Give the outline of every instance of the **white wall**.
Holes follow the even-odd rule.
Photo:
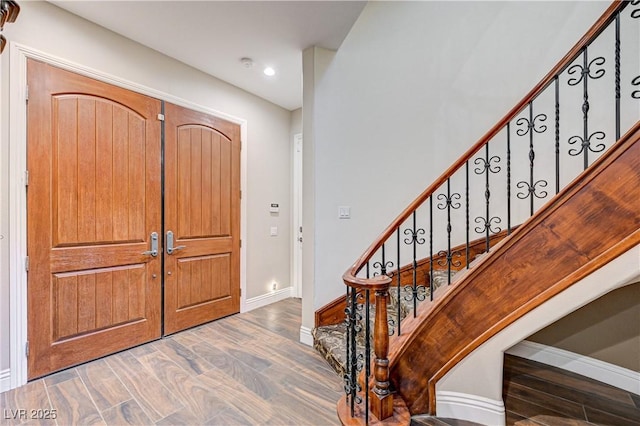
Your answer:
[[[315,243],[313,285],[315,310],[343,293],[342,274],[402,209],[475,142],[533,87],[588,29],[610,3],[601,2],[369,2],[320,80],[316,79],[312,99],[305,90],[304,111],[305,144],[313,138],[315,185],[314,229]],[[351,206],[351,220],[338,220],[337,210],[340,205]],[[312,320],[303,315],[303,326],[313,326]]]
[[[16,23],[6,26],[4,33],[7,39],[54,56],[181,98],[190,102],[247,120],[247,137],[243,149],[247,149],[247,185],[242,194],[247,200],[247,241],[242,242],[247,248],[246,297],[251,298],[266,293],[273,279],[279,282],[280,288],[289,286],[290,272],[290,125],[291,115],[289,111],[223,82],[66,12],[48,3],[36,2],[21,2],[22,10]],[[15,76],[9,76],[9,48],[2,57],[1,69],[0,130],[0,235],[8,236],[8,189],[9,183],[8,164],[9,134],[8,110],[22,105],[9,105],[9,80],[15,81]],[[0,243],[0,371],[9,368],[8,324],[9,320],[8,287],[8,254],[11,247],[7,238],[1,238]],[[269,215],[270,202],[278,202],[281,208],[278,217]],[[269,237],[269,226],[278,225],[279,233],[277,237]]]

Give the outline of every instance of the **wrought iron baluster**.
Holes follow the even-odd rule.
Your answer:
[[[497,233],[501,231],[500,227],[493,228],[493,225],[501,222],[501,220],[498,216],[492,217],[490,215],[490,174],[496,174],[502,169],[496,164],[500,162],[499,156],[490,156],[489,149],[489,143],[485,144],[485,158],[477,158],[474,162],[478,167],[473,171],[478,175],[485,174],[485,217],[475,217],[475,223],[481,225],[475,228],[476,233],[485,233],[485,251],[490,252],[490,237],[491,233]]]
[[[448,274],[448,284],[451,284],[451,276],[452,266],[459,267],[462,263],[459,261],[453,261],[453,254],[451,250],[451,234],[452,230],[451,215],[451,209],[455,210],[461,208],[461,203],[455,201],[461,199],[461,195],[458,193],[451,193],[450,182],[450,177],[447,181],[447,194],[438,194],[437,199],[443,201],[437,205],[438,209],[443,210],[447,209],[447,251],[441,251],[437,254],[440,256],[446,256],[445,264],[439,261],[439,265],[444,266],[446,265]],[[460,254],[458,251],[457,255],[459,258]]]
[[[416,315],[418,301],[423,301],[426,297],[426,286],[417,284],[417,245],[421,245],[425,243],[425,239],[420,236],[425,234],[425,230],[421,228],[417,228],[417,216],[415,210],[412,215],[412,229],[405,229],[404,234],[410,237],[404,239],[405,244],[411,244],[412,246],[413,257],[412,266],[412,286],[404,288],[407,291],[411,291],[411,299],[413,303],[414,318]]]
[[[507,171],[507,233],[510,234],[511,232],[511,154],[510,121],[507,124]]]
[[[534,138],[534,133],[543,133],[547,130],[547,126],[543,124],[538,124],[545,122],[547,118],[546,114],[541,113],[534,117],[533,112],[533,105],[530,101],[528,105],[529,113],[529,120],[523,117],[517,120],[515,124],[524,126],[516,131],[517,136],[524,136],[529,134],[529,182],[523,181],[518,182],[516,186],[520,189],[525,189],[516,196],[521,199],[530,199],[530,215],[534,214],[534,198],[543,198],[547,196],[547,191],[538,192],[538,187],[545,187],[549,184],[544,180],[534,181],[534,167],[535,161]]]
[[[465,222],[466,226],[466,245],[465,250],[466,264],[466,268],[469,269],[470,259],[470,211],[469,213],[470,208],[469,203],[470,203],[469,190],[469,159],[465,163],[465,190],[466,212],[466,218]]]
[[[568,142],[571,146],[580,142],[580,149],[574,148],[569,150],[569,155],[576,156],[583,153],[583,164],[585,171],[589,165],[589,151],[596,153],[601,152],[605,149],[605,145],[601,143],[592,146],[592,139],[597,140],[603,140],[605,137],[605,133],[599,130],[589,135],[589,113],[590,105],[589,101],[588,82],[589,78],[595,80],[600,78],[606,74],[603,68],[597,69],[593,68],[605,65],[605,57],[598,57],[590,61],[588,59],[588,50],[585,46],[582,51],[583,57],[582,65],[576,64],[570,67],[567,72],[570,76],[579,72],[579,76],[570,78],[567,82],[571,87],[583,82],[583,103],[582,107],[583,117],[583,133],[582,137],[577,135],[570,137]]]
[[[615,115],[616,113],[615,122],[616,126],[615,135],[616,133],[615,139],[616,141],[620,139],[621,125],[620,98],[621,98],[620,77],[621,70],[620,57],[621,40],[620,39],[620,11],[617,12],[615,19],[615,90],[616,108]]]
[[[640,8],[639,8],[632,10],[630,16],[633,18],[640,18]],[[634,6],[640,5],[640,0],[633,0],[629,3]]]
[[[365,411],[365,425],[368,425],[369,421],[369,393],[368,388],[369,378],[371,374],[370,362],[371,358],[371,348],[370,341],[371,337],[370,320],[370,290],[365,290],[365,355],[364,359],[365,363]]]
[[[349,404],[351,415],[352,418],[355,413],[355,404],[360,402],[357,394],[359,385],[357,382],[357,353],[356,344],[357,322],[357,292],[355,288],[347,287],[347,308],[345,309],[347,328],[346,370],[344,377],[344,388]]]
[[[381,261],[373,262],[373,268],[376,268],[380,270],[380,272],[374,272],[373,276],[383,275],[387,275],[387,269],[394,266],[393,262],[389,260],[389,261],[386,260],[385,249],[385,244],[383,244],[381,248]],[[400,318],[398,315],[397,321],[393,318],[388,318],[390,332],[392,336],[395,332],[396,323],[400,323]]]
[[[401,240],[400,233],[400,228],[398,227],[396,232],[397,236],[397,302],[398,300],[397,307],[397,323],[398,337],[401,333],[401,283],[400,260],[400,246],[401,248],[400,241]]]
[[[429,228],[430,260],[429,264],[430,264],[429,286],[430,290],[430,301],[433,301],[434,296],[433,273],[433,194],[429,198]]]
[[[560,190],[560,114],[559,91],[559,77],[557,74],[554,79],[555,91],[555,164],[556,186],[556,194],[558,194]]]

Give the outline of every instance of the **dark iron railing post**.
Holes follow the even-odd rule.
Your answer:
[[[430,263],[429,261],[430,269],[429,282],[430,296],[430,300],[433,301],[434,295],[434,285],[433,274],[434,270],[433,265],[433,196],[429,196],[429,241],[430,249],[429,253]]]
[[[554,79],[555,93],[555,163],[556,185],[556,195],[560,190],[560,114],[559,91],[559,77],[557,74]]]
[[[507,154],[506,152],[507,160],[507,221],[507,233],[510,234],[511,232],[511,141],[510,122],[508,122],[506,126],[507,134]]]
[[[401,334],[401,282],[400,261],[401,263],[400,254],[401,246],[400,242],[401,240],[400,231],[400,227],[398,227],[396,232],[397,236],[397,299],[398,303],[397,310],[397,333],[399,337]]]
[[[470,206],[469,183],[469,161],[465,161],[465,199],[466,203],[465,218],[465,222],[466,240],[465,247],[466,267],[468,270],[470,262],[470,221]]]
[[[615,20],[615,89],[616,109],[615,126],[616,124],[615,135],[615,139],[616,141],[620,139],[621,114],[620,105],[621,92],[620,83],[620,75],[621,71],[620,54],[621,43],[620,38],[620,12],[618,11]]]
[[[365,308],[366,312],[365,317],[365,362],[365,384],[370,376],[371,372],[371,351],[370,342],[371,338],[370,321],[370,290],[367,289],[365,292]],[[365,407],[369,408],[369,392],[365,392]],[[367,408],[365,411],[365,424],[369,424],[369,411]]]

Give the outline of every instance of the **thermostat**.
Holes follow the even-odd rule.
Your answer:
[[[271,203],[270,206],[270,212],[273,213],[279,213],[279,204],[275,203]]]

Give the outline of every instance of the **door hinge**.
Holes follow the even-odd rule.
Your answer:
[[[29,185],[29,171],[27,170],[25,170],[24,175],[24,185],[27,186]]]
[[[242,240],[239,240],[239,246],[241,249],[242,245]]]
[[[165,117],[164,114],[158,114],[157,117],[158,120],[161,121],[165,121]]]
[[[30,352],[29,345],[29,341],[27,341],[25,345],[25,355],[28,359]]]
[[[29,270],[29,257],[27,257],[29,256],[25,257],[25,271],[28,272]]]
[[[239,198],[242,199],[242,190],[240,190],[239,193]]]
[[[25,100],[28,104],[29,96],[29,87],[30,86],[26,85],[25,90]]]

